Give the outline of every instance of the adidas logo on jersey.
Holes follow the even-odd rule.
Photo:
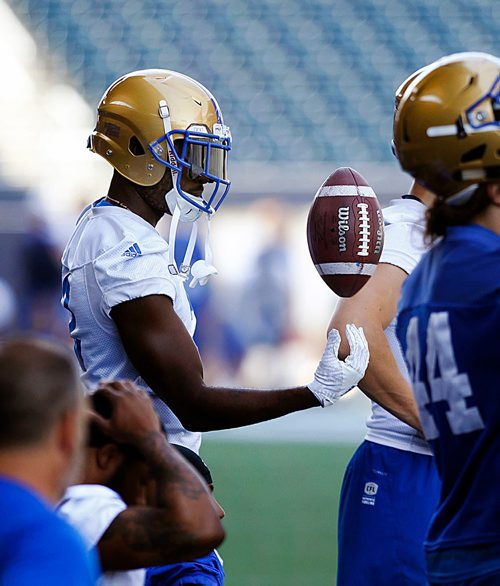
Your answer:
[[[137,243],[135,243],[127,249],[121,256],[129,257],[133,258],[142,255],[142,251]]]

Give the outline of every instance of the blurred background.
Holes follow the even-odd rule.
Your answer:
[[[303,384],[310,380],[324,344],[326,327],[337,299],[320,280],[309,258],[305,232],[307,212],[318,186],[338,166],[353,166],[367,178],[383,205],[406,191],[410,182],[400,171],[390,151],[394,89],[414,70],[448,53],[473,49],[499,54],[500,4],[495,0],[201,0],[0,0],[0,69],[3,81],[0,102],[0,333],[29,328],[68,340],[67,319],[60,307],[59,256],[81,208],[105,194],[112,169],[84,148],[94,124],[96,107],[105,88],[120,75],[137,69],[158,67],[180,71],[200,81],[215,94],[235,139],[230,157],[231,193],[212,223],[213,249],[219,274],[213,284],[192,293],[199,319],[197,338],[209,383],[269,387]],[[222,549],[229,586],[334,584],[336,557],[336,523],[339,486],[345,464],[362,435],[369,402],[354,390],[332,410],[317,410],[240,430],[207,434],[202,454],[214,470],[217,494],[227,513],[228,540]],[[167,218],[158,229],[168,235]]]

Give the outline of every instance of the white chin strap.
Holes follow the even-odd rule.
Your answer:
[[[212,262],[213,257],[209,241],[210,229],[210,215],[197,208],[181,196],[177,188],[177,172],[170,167],[173,189],[165,195],[166,204],[172,215],[169,233],[169,260],[168,269],[171,274],[180,276],[184,279],[188,279],[189,273],[193,277],[189,285],[192,289],[199,284],[203,286],[207,283],[210,276],[218,273]],[[180,269],[178,269],[175,259],[175,249],[176,239],[179,222],[193,223],[188,243]],[[207,226],[205,238],[205,258],[197,261],[191,266],[191,262],[198,234],[198,222],[203,214],[207,219]],[[162,119],[166,136],[171,130],[170,115],[166,101],[162,100],[159,103],[159,114]],[[166,140],[167,155],[170,162],[176,165],[176,160]]]
[[[205,239],[204,256],[206,257],[197,261],[191,266],[191,262],[198,234],[198,220],[192,222],[191,232],[182,263],[179,270],[175,258],[175,252],[176,238],[179,221],[182,221],[181,211],[177,206],[173,212],[169,234],[169,272],[174,275],[178,275],[185,279],[187,279],[191,273],[192,279],[189,285],[192,289],[198,284],[204,286],[208,281],[209,277],[218,273],[217,269],[213,266],[212,261],[213,257],[209,241],[210,231],[210,216],[205,214],[207,225]]]
[[[191,274],[193,278],[189,284],[190,288],[194,288],[198,284],[202,286],[206,284],[212,275],[216,275],[218,271],[212,263],[213,257],[209,241],[211,216],[205,214],[207,223],[205,238],[204,259],[197,260],[191,267]],[[194,222],[191,237],[197,224]]]

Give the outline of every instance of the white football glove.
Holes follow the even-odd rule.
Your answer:
[[[332,405],[343,395],[356,385],[363,377],[368,366],[369,356],[368,344],[363,332],[363,328],[359,328],[351,324],[346,324],[346,333],[350,348],[350,353],[343,362],[337,357],[341,339],[338,330],[333,329],[329,332],[327,344],[323,355],[314,375],[314,381],[307,385],[323,407]]]

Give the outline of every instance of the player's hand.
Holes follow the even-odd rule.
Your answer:
[[[133,445],[139,444],[144,438],[152,433],[161,432],[161,425],[148,394],[130,381],[123,381],[102,382],[94,393],[93,400],[107,401],[109,407],[110,417],[104,417],[94,412],[90,415],[103,432],[119,443]]]
[[[307,386],[315,396],[323,407],[334,404],[338,399],[357,384],[365,374],[369,359],[368,344],[361,327],[360,329],[350,323],[346,327],[346,333],[350,348],[350,353],[343,362],[338,357],[338,352],[340,345],[340,334],[335,328],[329,332],[326,348],[314,375],[314,381]]]

